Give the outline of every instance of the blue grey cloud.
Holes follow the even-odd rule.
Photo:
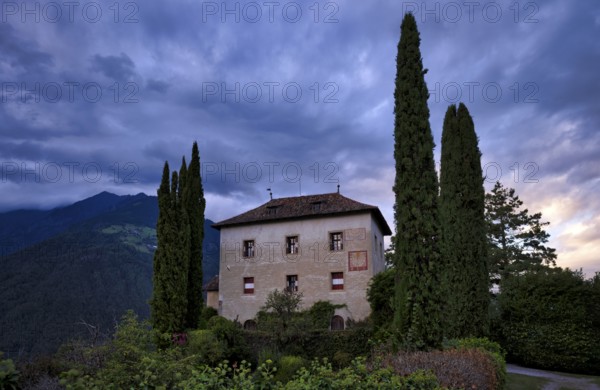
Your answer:
[[[484,162],[501,168],[500,180],[517,189],[527,203],[555,218],[556,238],[582,215],[598,215],[600,205],[589,201],[598,190],[600,137],[599,86],[596,66],[600,61],[600,5],[594,0],[586,0],[573,5],[560,0],[538,2],[484,1],[471,10],[462,2],[355,2],[345,1],[309,3],[280,2],[272,11],[260,2],[225,3],[180,1],[121,4],[118,15],[106,7],[96,24],[77,17],[55,23],[11,16],[0,24],[0,79],[4,81],[0,105],[0,160],[8,170],[21,164],[80,163],[75,180],[39,183],[12,177],[0,183],[11,194],[0,201],[1,211],[23,205],[50,207],[105,190],[121,193],[156,192],[164,160],[178,169],[183,154],[189,157],[192,141],[199,141],[208,198],[207,215],[214,219],[224,218],[265,201],[267,187],[279,196],[335,191],[338,182],[345,194],[380,206],[391,224],[393,200],[393,98],[396,52],[403,12],[412,9],[420,26],[422,54],[430,96],[431,125],[436,142],[435,157],[439,159],[442,118],[449,103],[465,102],[474,118]],[[554,213],[550,205],[568,198],[581,209],[568,214]],[[94,182],[80,172],[83,166],[94,163],[103,169],[101,180]],[[529,161],[536,164],[538,184],[522,183]],[[60,85],[62,96],[57,100],[51,88]],[[39,92],[26,92],[39,84]]]

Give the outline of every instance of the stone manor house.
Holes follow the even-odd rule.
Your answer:
[[[391,235],[391,230],[378,207],[360,203],[338,193],[272,199],[259,207],[213,225],[220,233],[220,276],[207,285],[207,304],[216,308],[220,315],[232,320],[237,319],[247,328],[256,327],[255,317],[271,291],[289,289],[303,293],[303,308],[307,308],[317,301],[324,300],[347,306],[337,310],[331,322],[331,329],[343,329],[346,319],[361,320],[369,315],[370,307],[366,298],[366,292],[370,279],[384,268],[383,237]]]

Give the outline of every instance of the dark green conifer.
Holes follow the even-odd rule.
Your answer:
[[[481,165],[481,155],[472,119],[466,106],[461,103],[457,109],[453,104],[448,108],[444,121],[442,140],[440,184],[440,202],[441,250],[443,269],[442,276],[444,296],[444,330],[447,338],[481,337],[487,334],[489,325],[488,307],[489,302],[486,228],[484,206],[485,195]]]
[[[151,317],[154,328],[162,332],[166,332],[169,327],[168,323],[167,314],[169,305],[167,291],[168,276],[165,271],[168,264],[167,254],[169,253],[167,240],[169,227],[168,225],[171,206],[170,182],[169,180],[170,172],[168,162],[165,162],[160,186],[157,192],[158,197],[159,213],[157,224],[157,248],[154,254],[153,269],[153,294],[150,302],[151,310]]]
[[[204,236],[204,220],[205,202],[201,178],[200,158],[197,142],[193,142],[192,157],[187,174],[185,185],[186,189],[185,194],[185,206],[189,218],[190,240],[189,270],[187,283],[188,287],[188,307],[186,321],[187,328],[197,328],[203,306],[202,287],[203,278],[202,265],[203,252],[202,251],[202,244]]]
[[[396,274],[394,329],[401,342],[406,345],[419,348],[435,347],[441,343],[442,335],[440,320],[440,285],[438,272],[439,250],[438,246],[439,228],[437,203],[438,199],[438,183],[433,156],[434,143],[429,123],[429,112],[427,101],[429,95],[424,78],[426,72],[423,68],[419,46],[420,40],[414,15],[405,14],[401,27],[401,36],[398,46],[395,96],[395,147],[396,175],[394,187],[395,197],[394,211],[396,226],[395,258]]]
[[[169,320],[167,331],[171,333],[185,330],[185,321],[187,310],[187,287],[189,248],[189,226],[187,222],[187,214],[182,200],[183,190],[179,184],[179,177],[177,172],[173,170],[171,182],[171,201],[169,213],[169,222],[168,235],[165,240],[168,249],[167,264],[165,271],[169,282],[167,292],[169,300],[168,316]]]

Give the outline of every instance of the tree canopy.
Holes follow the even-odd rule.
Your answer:
[[[550,222],[542,222],[542,213],[531,214],[527,208],[523,208],[523,203],[516,194],[514,189],[505,187],[497,181],[492,191],[485,196],[486,218],[489,249],[490,271],[490,283],[500,285],[503,279],[515,275],[549,266],[555,266],[557,257],[555,249],[546,245],[550,236],[544,229]]]

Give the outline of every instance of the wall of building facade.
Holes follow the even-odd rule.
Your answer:
[[[286,288],[288,276],[297,275],[298,291],[303,292],[303,304],[306,309],[319,300],[326,300],[336,304],[346,304],[348,308],[340,309],[335,313],[346,319],[361,320],[369,315],[370,308],[366,298],[366,290],[373,275],[384,269],[383,246],[383,235],[369,213],[266,223],[241,226],[225,227],[221,228],[221,249],[219,289],[219,310],[221,315],[242,322],[253,318],[264,304],[269,292]],[[343,249],[331,251],[331,233],[343,232]],[[286,253],[286,237],[298,237],[298,253]],[[253,240],[255,244],[254,257],[244,257],[244,241]],[[249,285],[244,278],[252,278],[253,292],[249,292]],[[343,276],[343,287],[339,288],[341,272]],[[332,272],[336,283],[337,287],[333,288]]]

